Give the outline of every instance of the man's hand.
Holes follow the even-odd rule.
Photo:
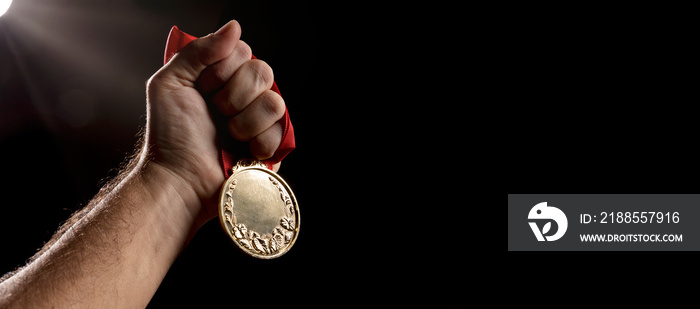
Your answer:
[[[240,40],[241,28],[234,20],[213,34],[191,42],[148,81],[147,126],[145,144],[139,155],[118,177],[101,189],[100,193],[82,210],[73,215],[27,265],[0,282],[0,308],[54,307],[117,308],[145,307],[148,303],[179,253],[200,226],[215,216],[217,195],[224,178],[217,147],[217,132],[212,115],[221,112],[228,120],[228,130],[233,138],[249,143],[251,153],[261,160],[272,156],[280,144],[282,131],[279,121],[284,116],[285,106],[281,96],[269,90],[273,80],[272,69],[262,61],[252,60],[250,48]],[[213,111],[209,109],[204,97],[211,99]]]
[[[177,181],[182,181],[189,190],[180,194],[191,213],[196,214],[198,224],[202,224],[215,216],[217,195],[224,178],[217,147],[217,134],[212,113],[220,113],[228,117],[228,128],[231,136],[240,141],[249,142],[250,152],[258,159],[270,158],[279,146],[282,135],[282,125],[278,122],[284,115],[285,105],[281,96],[270,90],[273,82],[273,73],[271,68],[262,60],[251,60],[251,48],[240,39],[241,29],[237,21],[231,21],[216,32],[192,42],[177,54],[149,80],[147,91],[148,97],[147,146],[149,159],[171,173]],[[209,98],[217,110],[209,110],[205,98]]]

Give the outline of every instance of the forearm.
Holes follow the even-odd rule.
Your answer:
[[[13,305],[20,307],[78,306],[91,307],[144,307],[153,295],[171,265],[191,235],[196,215],[186,204],[192,201],[188,188],[169,172],[158,165],[141,160],[116,186],[97,201],[92,208],[67,230],[37,258],[23,269],[0,284],[0,306]]]

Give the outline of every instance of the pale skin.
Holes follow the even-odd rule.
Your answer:
[[[216,216],[218,191],[225,179],[218,157],[216,128],[204,98],[209,98],[218,111],[228,117],[228,130],[235,139],[249,143],[250,152],[260,160],[271,157],[279,145],[282,133],[281,120],[286,106],[281,96],[270,90],[273,79],[272,69],[265,62],[251,59],[251,48],[240,39],[241,29],[237,21],[231,21],[214,33],[193,41],[150,78],[147,85],[147,122],[142,147],[121,174],[111,183],[104,187],[85,209],[73,216],[26,266],[6,276],[0,284],[0,308],[67,307],[104,308],[146,307],[173,262],[199,228]]]

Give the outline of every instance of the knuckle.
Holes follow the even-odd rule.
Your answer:
[[[248,44],[241,40],[240,40],[234,49],[234,52],[238,54],[241,58],[246,59],[251,59],[252,57],[252,52],[251,48]]]
[[[272,85],[274,78],[273,72],[271,67],[265,62],[261,60],[255,59],[248,62],[250,71],[253,75],[253,79],[260,85],[265,85],[268,89]]]
[[[146,83],[147,89],[153,88],[153,87],[159,83],[162,78],[162,74],[160,70],[155,73],[148,79]]]
[[[283,115],[285,111],[285,103],[283,99],[280,95],[275,92],[271,90],[267,90],[261,94],[262,103],[262,107],[266,114],[270,115],[276,119],[280,119]]]
[[[156,83],[155,79],[156,77],[154,73],[146,82],[146,93],[149,95],[151,95],[154,90],[155,84]]]
[[[146,85],[146,92],[148,96],[152,96],[153,95],[157,92],[164,82],[164,76],[161,69],[159,71],[155,73],[147,80]]]

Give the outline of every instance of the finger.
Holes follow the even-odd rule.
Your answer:
[[[159,72],[154,75],[154,78],[161,78],[164,82],[174,85],[181,85],[192,87],[202,71],[208,66],[228,57],[233,51],[239,40],[241,32],[240,26],[237,21],[232,20],[214,33],[193,41],[174,56]]]
[[[225,85],[242,64],[251,59],[252,53],[250,46],[240,39],[231,54],[224,59],[214,64],[207,67],[200,75],[196,83],[197,89],[206,95],[210,94],[218,90]]]
[[[264,160],[272,157],[278,148],[281,142],[283,131],[282,125],[280,121],[278,121],[272,126],[266,130],[256,136],[250,140],[249,145],[250,150],[251,154],[259,160]]]
[[[281,96],[272,90],[266,90],[252,102],[249,106],[239,113],[229,119],[229,131],[234,138],[241,141],[247,141],[266,130],[283,117],[285,109],[285,105]]]
[[[232,116],[242,111],[252,102],[265,91],[270,89],[273,83],[274,78],[272,69],[263,61],[255,59],[244,62],[222,89],[213,96],[212,100],[223,114],[227,116]]]

